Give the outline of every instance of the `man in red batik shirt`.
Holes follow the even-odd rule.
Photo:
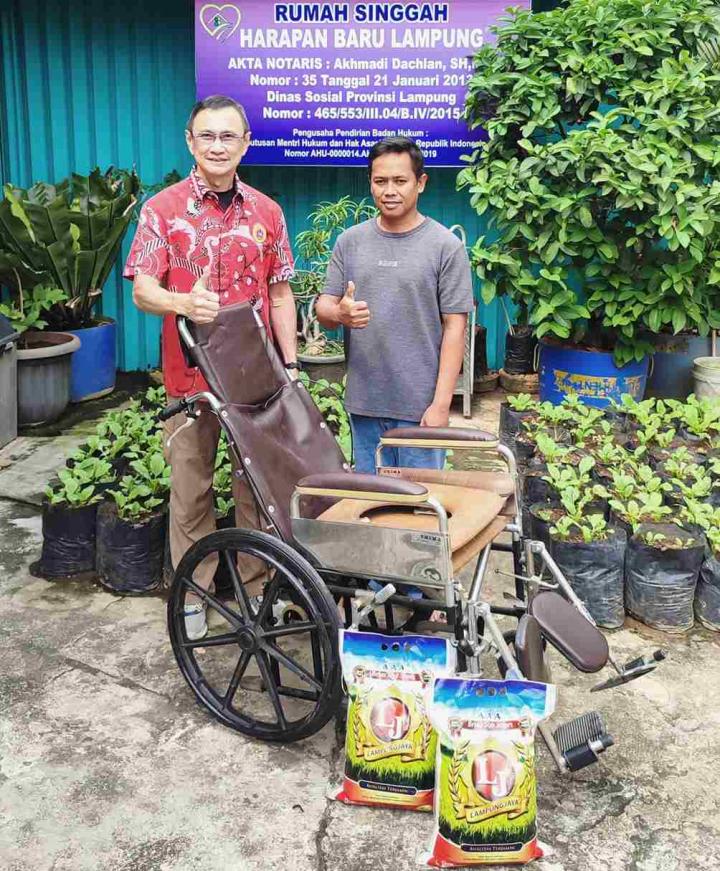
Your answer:
[[[241,182],[235,172],[251,141],[244,108],[226,96],[212,96],[195,104],[187,124],[186,143],[196,163],[188,178],[160,192],[145,203],[125,269],[125,277],[133,280],[133,300],[140,310],[162,316],[163,377],[169,398],[177,398],[208,388],[198,368],[188,367],[182,352],[175,317],[180,314],[201,325],[213,322],[221,306],[250,300],[257,308],[287,367],[296,368],[296,311],[289,281],[293,273],[293,260],[282,210],[273,200]],[[170,519],[169,531],[172,562],[175,567],[191,545],[215,529],[212,484],[219,429],[216,416],[206,409],[192,425],[183,427],[184,415],[177,415],[165,423],[166,456],[171,467]],[[240,470],[235,470],[233,477],[237,524],[246,527],[260,527],[257,507]],[[204,606],[194,597],[188,596],[185,609],[186,630],[191,641],[204,637],[207,631]],[[244,583],[262,578],[263,564],[246,556],[238,561]],[[195,580],[207,590],[211,583],[218,560],[208,558],[195,573]]]

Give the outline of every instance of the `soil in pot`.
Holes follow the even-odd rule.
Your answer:
[[[551,550],[553,557],[575,592],[583,602],[598,625],[610,629],[621,628],[624,622],[624,567],[627,538],[624,531],[610,528],[608,532],[608,537],[605,541],[586,542],[580,537],[562,541],[551,537]]]
[[[162,573],[166,531],[166,513],[164,509],[139,521],[125,520],[119,517],[114,503],[106,502],[99,507],[97,522],[97,569],[100,582],[109,589],[122,594],[135,594],[153,591],[160,585]]]
[[[45,501],[42,512],[42,525],[43,541],[40,559],[30,566],[31,575],[47,579],[65,579],[94,574],[96,562],[96,527],[97,503],[78,507],[71,507],[65,504],[52,505]]]
[[[696,618],[704,627],[716,631],[720,631],[720,554],[709,553],[701,566],[699,578],[695,593],[694,604],[694,613]]]
[[[628,542],[625,569],[625,602],[627,611],[642,622],[656,629],[672,632],[681,632],[690,629],[693,624],[693,601],[705,550],[704,541],[697,536],[673,524],[643,523]],[[644,538],[648,534],[658,538],[650,543]]]
[[[567,513],[564,509],[556,498],[548,502],[537,503],[529,506],[530,528],[533,539],[543,542],[549,551],[551,550],[551,539],[550,528]],[[585,508],[584,515],[599,514],[605,517],[606,513],[604,504],[597,502],[592,502]]]

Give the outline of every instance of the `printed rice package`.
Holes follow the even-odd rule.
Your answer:
[[[430,708],[431,720],[438,733],[437,781],[435,803],[435,826],[430,853],[422,856],[423,862],[435,868],[514,863],[523,864],[544,855],[536,839],[536,780],[534,766],[534,738],[537,724],[554,711],[556,695],[555,686],[518,680],[499,681],[451,677],[435,681]]]
[[[342,787],[335,797],[345,803],[396,807],[431,811],[433,802],[437,737],[428,717],[428,711],[434,679],[454,673],[455,651],[448,639],[422,636],[387,636],[365,632],[341,631],[340,642],[342,668],[349,698],[347,723],[345,771]]]

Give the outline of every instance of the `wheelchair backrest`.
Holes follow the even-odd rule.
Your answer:
[[[231,448],[242,465],[259,506],[268,521],[268,527],[288,542],[292,541],[289,507],[293,490],[300,479],[312,473],[346,471],[348,467],[333,435],[303,384],[289,379],[275,347],[256,313],[248,302],[222,307],[216,321],[209,325],[193,325],[192,331],[196,344],[189,348],[189,354],[204,376],[212,392],[223,405],[220,422],[227,435]],[[302,507],[306,516],[317,516],[328,504],[321,500],[309,501]]]

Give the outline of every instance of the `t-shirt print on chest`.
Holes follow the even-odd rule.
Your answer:
[[[382,258],[378,260],[377,266],[383,268],[398,268],[399,264],[399,260],[382,259]]]

